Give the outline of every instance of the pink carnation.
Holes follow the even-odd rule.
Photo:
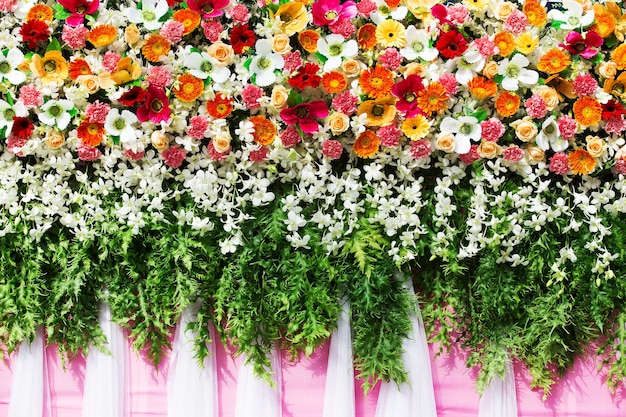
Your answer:
[[[496,46],[494,42],[490,39],[488,35],[483,36],[474,40],[474,45],[479,52],[483,57],[488,58],[494,55]]]
[[[416,159],[420,159],[429,156],[432,152],[432,147],[430,141],[426,139],[420,139],[422,140],[411,141],[410,146],[410,152],[412,156]]]
[[[126,149],[124,153],[125,157],[132,161],[138,161],[144,157],[145,153],[143,150],[141,151],[136,152],[130,149]]]
[[[0,12],[2,12],[6,13],[15,11],[17,9],[18,1],[19,0],[0,0]]]
[[[78,158],[83,161],[94,161],[100,158],[102,154],[100,150],[96,147],[88,146],[80,144],[77,149],[78,154]]]
[[[543,98],[539,94],[534,94],[528,99],[526,101],[524,105],[529,116],[536,119],[541,118],[545,116],[547,112],[546,104]]]
[[[620,160],[616,160],[615,163],[614,170],[616,174],[620,175],[626,175],[626,160],[624,159],[618,159]]]
[[[505,161],[512,162],[518,162],[523,159],[524,155],[524,150],[514,145],[515,146],[510,146],[504,149],[503,152],[503,156]]]
[[[112,51],[107,51],[104,56],[103,59],[103,67],[109,72],[115,72],[117,69],[117,65],[121,58],[121,56],[116,53]]]
[[[480,123],[482,131],[482,136],[485,140],[489,141],[496,142],[502,137],[505,132],[505,127],[499,119],[495,118],[491,118]]]
[[[519,10],[514,10],[507,18],[503,26],[504,30],[512,33],[518,36],[522,34],[525,30],[529,23],[524,13]]]
[[[175,169],[181,166],[186,157],[186,153],[185,149],[177,146],[173,146],[163,151],[161,155],[165,162],[168,166]]]
[[[469,165],[470,165],[477,160],[481,158],[480,157],[477,151],[478,147],[478,145],[474,144],[472,144],[469,152],[464,154],[460,154],[459,157],[464,164]]]
[[[573,90],[580,96],[585,96],[594,94],[598,86],[597,81],[589,74],[584,74],[582,75],[578,75],[575,79],[573,85]]]
[[[225,152],[221,153],[216,150],[212,141],[207,145],[207,149],[209,156],[212,160],[219,161],[225,159],[225,158],[230,152],[230,148]]]
[[[363,17],[367,18],[372,13],[378,9],[378,8],[375,2],[371,0],[363,0],[356,4],[356,5],[359,17]]]
[[[44,101],[43,99],[43,95],[37,88],[34,84],[29,84],[21,87],[20,92],[19,100],[23,103],[26,108],[30,109],[35,108],[42,105]]]
[[[381,140],[381,145],[387,147],[395,147],[399,145],[399,139],[402,135],[402,130],[394,125],[388,125],[380,128],[377,132],[377,134]]]
[[[300,51],[297,51],[288,53],[283,56],[284,62],[284,69],[289,73],[296,71],[302,65],[303,61],[301,57]]]
[[[99,101],[94,102],[89,104],[86,108],[85,112],[88,122],[93,123],[97,123],[104,124],[107,116],[111,108],[108,103],[102,103]]]
[[[349,116],[354,113],[357,109],[356,105],[358,101],[358,97],[352,94],[348,90],[338,94],[332,101],[332,108],[336,111],[343,113]]]
[[[440,77],[439,82],[443,85],[447,92],[449,96],[451,96],[455,95],[458,91],[458,84],[455,75],[450,73],[445,73]]]
[[[9,152],[18,156],[24,156],[22,152],[22,148],[26,145],[27,141],[27,139],[20,138],[16,136],[12,135],[7,138],[7,149]]]
[[[469,11],[467,7],[461,4],[454,4],[454,5],[447,7],[447,11],[449,20],[455,25],[459,26],[465,23],[469,18]]]
[[[172,83],[172,75],[170,71],[166,67],[162,66],[155,66],[150,69],[146,79],[149,85],[158,89],[163,89],[168,86]]]
[[[561,135],[565,140],[573,138],[576,132],[577,127],[577,123],[575,119],[574,119],[569,116],[565,115],[558,119],[557,124]]]
[[[209,126],[209,123],[206,117],[200,116],[194,116],[189,120],[190,126],[188,127],[187,134],[195,139],[203,139],[207,130]]]
[[[386,48],[379,56],[378,61],[384,68],[395,71],[399,69],[401,65],[403,58],[397,49],[393,48]]]
[[[351,38],[357,31],[355,25],[348,19],[341,19],[336,22],[329,25],[329,29],[335,34],[341,35],[347,40]]]
[[[263,96],[263,89],[251,84],[247,84],[242,91],[242,99],[245,106],[249,109],[256,109],[261,107],[260,101]]]
[[[324,141],[322,149],[323,155],[331,159],[336,159],[340,158],[343,152],[343,148],[340,142],[336,140],[329,140]]]
[[[224,29],[222,25],[219,21],[213,20],[203,20],[201,23],[204,33],[205,37],[211,42],[217,42],[220,38],[220,36]]]
[[[167,39],[170,43],[175,44],[181,41],[185,29],[184,25],[180,22],[173,20],[171,20],[164,23],[160,30],[160,34]]]
[[[285,147],[291,147],[296,145],[301,142],[301,137],[299,132],[295,127],[289,126],[282,132],[280,137],[282,142]]]
[[[268,153],[269,152],[267,147],[263,146],[260,147],[260,148],[250,151],[250,155],[249,157],[250,161],[255,162],[260,162],[264,161],[267,157]]]
[[[605,127],[605,131],[610,134],[614,133],[619,135],[620,134],[624,131],[626,130],[626,121],[623,119],[619,117],[614,117],[612,118],[607,120],[606,123]]]
[[[67,43],[70,48],[75,49],[83,48],[86,44],[86,36],[89,31],[84,25],[81,24],[75,27],[67,25],[63,25],[62,36],[62,40]]]
[[[567,154],[562,152],[558,152],[553,155],[550,159],[549,165],[548,167],[550,171],[558,175],[563,175],[568,174],[570,170],[568,158]]]
[[[249,20],[251,16],[246,6],[242,4],[237,4],[231,9],[227,13],[228,16],[233,19],[234,22],[241,25],[245,25]]]

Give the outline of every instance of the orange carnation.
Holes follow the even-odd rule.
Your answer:
[[[204,89],[204,84],[203,80],[190,74],[183,74],[178,77],[178,86],[172,90],[174,94],[179,100],[186,102],[191,102],[197,99],[203,93]]]
[[[499,49],[498,55],[505,57],[510,55],[515,49],[515,39],[511,33],[505,32],[498,32],[494,38],[493,42]]]
[[[602,107],[598,100],[590,96],[586,96],[578,99],[573,105],[574,116],[577,122],[584,126],[591,126],[601,121],[602,115]]]
[[[254,131],[253,136],[254,140],[261,145],[266,146],[273,142],[277,134],[277,129],[275,125],[269,120],[263,116],[254,116],[249,119],[254,125]]]
[[[338,93],[344,90],[347,86],[347,80],[345,76],[341,72],[335,71],[330,71],[332,72],[324,73],[321,78],[321,82],[324,89],[328,94]]]
[[[568,155],[568,161],[571,169],[574,174],[579,175],[586,175],[592,173],[596,166],[596,161],[589,152],[583,149],[579,149],[572,152]]]
[[[393,73],[389,70],[381,66],[377,66],[364,71],[363,71],[359,80],[359,85],[367,95],[376,99],[380,99],[389,95],[394,84],[393,81]]]
[[[115,41],[117,34],[117,30],[115,26],[108,24],[102,24],[95,27],[88,32],[86,38],[90,43],[96,47],[104,47],[109,45]]]
[[[320,34],[316,31],[312,30],[304,30],[298,34],[298,40],[304,49],[309,53],[313,53],[317,51],[317,43],[320,38]]]
[[[369,158],[375,155],[378,151],[380,144],[380,138],[373,132],[369,130],[366,130],[358,136],[353,146],[353,150],[358,157],[365,158]]]
[[[173,14],[172,18],[176,21],[182,24],[184,28],[183,32],[183,36],[189,34],[199,26],[201,19],[200,13],[190,9],[179,9]]]
[[[228,117],[233,109],[232,101],[221,93],[217,93],[214,99],[207,101],[206,105],[208,114],[212,117],[218,119],[222,119]]]
[[[538,62],[537,67],[539,70],[549,74],[553,74],[558,73],[562,71],[568,67],[571,63],[570,57],[568,53],[562,50],[557,48],[553,48],[543,55]]]
[[[487,98],[494,97],[497,92],[497,84],[493,81],[483,77],[477,76],[471,79],[468,83],[468,87],[471,94],[475,99],[479,100],[483,100]]]
[[[515,114],[519,108],[521,102],[520,98],[516,94],[505,91],[498,95],[495,102],[496,111],[499,115],[503,117],[509,117]]]
[[[171,47],[169,42],[166,38],[159,34],[152,34],[145,43],[142,48],[142,52],[146,59],[152,62],[158,62],[161,56],[167,55],[169,52]]]

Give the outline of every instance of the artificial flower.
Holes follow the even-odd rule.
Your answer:
[[[321,37],[318,41],[317,46],[318,53],[325,57],[326,61],[323,68],[325,72],[331,71],[340,67],[344,58],[350,58],[356,56],[358,52],[358,44],[354,39],[346,40],[340,35],[331,34],[325,37]]]
[[[280,5],[274,16],[274,18],[277,23],[279,29],[288,36],[290,36],[304,29],[309,24],[309,15],[304,4],[298,1],[290,2]]]
[[[58,3],[70,12],[70,16],[66,18],[66,23],[71,26],[78,26],[84,23],[85,17],[94,14],[98,10],[99,4],[99,0],[58,0]]]
[[[71,117],[70,110],[74,109],[74,104],[72,101],[64,99],[58,100],[53,99],[48,101],[40,108],[41,112],[38,115],[39,121],[45,125],[55,127],[60,130],[65,130],[71,121]]]
[[[400,50],[400,54],[409,61],[414,61],[418,59],[426,61],[432,61],[437,57],[439,53],[437,49],[430,46],[430,38],[428,34],[425,30],[416,28],[415,26],[411,25],[406,30],[406,45]]]
[[[200,14],[203,19],[207,19],[218,18],[224,14],[224,10],[229,4],[229,0],[188,0],[187,4],[190,9]]]
[[[284,122],[289,125],[298,125],[304,133],[313,133],[319,131],[319,124],[316,119],[320,118],[324,118],[328,116],[328,108],[325,102],[321,100],[317,100],[312,102],[307,102],[301,103],[293,107],[281,110],[280,115]]]
[[[353,18],[357,13],[357,9],[356,5],[353,1],[349,0],[342,3],[338,0],[320,0],[313,3],[311,10],[312,19],[314,24],[320,27],[333,24],[341,20],[345,20]]]
[[[361,158],[371,158],[378,152],[380,144],[380,139],[375,133],[370,130],[364,130],[357,138],[353,146],[353,150],[356,155]]]
[[[587,175],[591,173],[595,170],[597,163],[595,159],[591,156],[587,150],[582,149],[578,149],[568,154],[568,158],[569,164],[572,171],[575,175]]]
[[[567,36],[564,44],[559,44],[559,46],[567,50],[571,55],[579,55],[584,58],[590,59],[597,55],[599,46],[600,48],[604,41],[600,35],[593,31],[588,31],[584,36],[578,32],[572,31]]]
[[[383,98],[389,95],[394,84],[393,81],[393,73],[381,66],[375,66],[377,67],[370,68],[362,72],[359,80],[359,84],[363,91],[372,98],[379,99]]]
[[[177,85],[172,91],[175,97],[182,101],[187,102],[192,102],[199,98],[202,94],[204,90],[204,84],[202,79],[188,73],[180,75],[177,79]]]
[[[0,80],[5,79],[10,83],[14,85],[22,84],[26,79],[26,74],[18,69],[18,67],[24,60],[24,54],[17,48],[12,48],[0,53]]]
[[[525,87],[529,87],[535,84],[538,80],[539,76],[537,72],[526,68],[531,62],[524,56],[520,54],[516,54],[512,59],[505,58],[500,63],[498,73],[504,77],[501,84],[504,89],[508,91],[517,91],[521,86]]]
[[[145,103],[137,108],[137,119],[141,122],[149,121],[156,124],[163,122],[167,122],[170,118],[170,112],[169,101],[164,91],[150,86],[147,91]]]
[[[229,68],[218,64],[220,63],[207,53],[203,51],[198,52],[191,52],[184,58],[184,65],[189,69],[189,73],[201,79],[205,80],[209,78],[218,83],[223,83],[229,78],[231,73]]]
[[[153,31],[158,29],[164,24],[161,20],[169,10],[169,6],[165,0],[142,0],[140,9],[133,7],[128,7],[126,10],[126,14],[129,21],[142,26],[149,31]],[[189,0],[188,4],[190,8],[193,0]]]
[[[275,82],[276,78],[274,71],[282,69],[284,65],[284,58],[279,54],[273,52],[272,48],[271,41],[266,39],[259,39],[255,45],[255,51],[256,53],[250,64],[250,71],[255,77],[255,83],[262,88],[270,85]]]
[[[556,21],[560,22],[560,29],[565,30],[580,30],[581,28],[585,28],[591,25],[594,20],[594,12],[590,11],[584,12],[583,6],[575,0],[563,0],[562,3],[565,9],[564,11],[556,8],[553,9],[548,12],[548,17]]]
[[[544,121],[540,130],[535,139],[537,145],[544,150],[549,150],[550,148],[555,152],[561,152],[565,150],[569,147],[569,142],[561,136],[556,120],[554,116],[550,116]]]
[[[448,132],[454,135],[455,144],[454,151],[459,154],[465,154],[470,151],[471,141],[478,142],[481,138],[481,127],[476,118],[472,116],[461,116],[457,118],[449,117],[444,118],[441,123],[440,128],[441,132]]]
[[[423,111],[418,106],[418,93],[424,89],[423,80],[419,75],[412,74],[405,79],[397,83],[392,87],[391,92],[394,96],[398,98],[396,105],[397,110],[404,113],[406,118],[411,118]]]
[[[365,100],[358,106],[357,115],[365,115],[365,120],[364,124],[371,127],[378,126],[386,126],[391,124],[394,120],[397,110],[399,110],[395,104],[397,100],[389,95],[384,98],[379,100]]]
[[[462,34],[455,30],[451,30],[442,34],[441,35],[435,45],[440,55],[445,58],[449,59],[461,56],[465,52],[468,47],[467,41]]]

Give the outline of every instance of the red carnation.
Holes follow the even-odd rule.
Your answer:
[[[232,30],[230,36],[230,41],[232,46],[235,53],[240,54],[242,53],[254,45],[256,40],[256,36],[254,32],[246,25],[235,25]]]
[[[11,135],[21,139],[29,139],[34,131],[34,126],[32,122],[28,118],[24,117],[14,116],[13,119],[13,124],[11,132]]]
[[[441,56],[450,59],[461,56],[465,52],[468,47],[467,41],[462,34],[455,30],[451,30],[443,33],[436,43],[435,47],[436,47],[439,52]]]
[[[321,77],[317,73],[319,69],[319,66],[315,64],[307,62],[305,65],[300,67],[297,71],[297,73],[288,80],[289,84],[293,87],[303,90],[308,86],[315,88],[317,88],[321,81]]]
[[[44,21],[36,19],[26,21],[19,31],[22,36],[22,41],[28,44],[28,49],[36,49],[36,42],[42,42],[47,41],[50,34],[48,24]]]
[[[146,98],[146,91],[141,88],[137,86],[134,86],[128,91],[123,94],[118,100],[121,104],[126,106],[131,107],[135,105],[144,103]]]

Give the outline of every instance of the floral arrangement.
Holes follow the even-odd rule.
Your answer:
[[[262,375],[268,368],[267,351],[276,342],[294,353],[310,353],[332,334],[343,298],[351,302],[356,367],[367,381],[406,379],[401,354],[415,302],[395,274],[399,269],[413,276],[431,339],[451,347],[454,340],[473,350],[467,365],[480,367],[479,388],[503,368],[507,353],[527,363],[536,385],[545,389],[594,340],[608,365],[608,382],[614,387],[626,373],[625,251],[626,171],[626,92],[626,12],[621,1],[546,1],[321,0],[315,1],[131,0],[0,0],[0,237],[0,339],[9,353],[44,324],[49,340],[70,356],[104,341],[96,322],[99,302],[110,302],[115,320],[127,328],[137,347],[158,363],[168,345],[168,336],[184,306],[197,302],[198,357],[205,355],[209,321],[217,325],[221,339],[246,354]]]

